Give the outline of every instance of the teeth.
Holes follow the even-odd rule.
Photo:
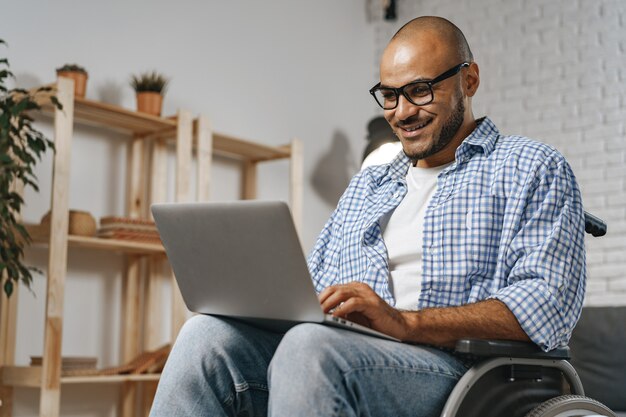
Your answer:
[[[420,129],[424,127],[429,123],[427,122],[426,122],[422,124],[414,127],[412,128],[405,128],[406,131],[411,132]]]

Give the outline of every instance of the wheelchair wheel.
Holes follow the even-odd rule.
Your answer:
[[[544,402],[529,412],[525,417],[595,417],[599,416],[612,417],[617,417],[611,410],[601,403],[588,397],[573,395],[563,395]]]

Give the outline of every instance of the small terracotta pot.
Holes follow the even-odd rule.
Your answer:
[[[88,77],[88,73],[73,71],[57,71],[57,77],[65,77],[74,80],[74,93],[75,97],[84,98],[86,93],[86,86]]]
[[[147,91],[147,92],[136,92],[137,104],[137,111],[157,116],[161,115],[162,104],[163,96],[156,92]]]

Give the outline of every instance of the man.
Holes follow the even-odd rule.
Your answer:
[[[479,71],[462,32],[446,19],[425,16],[409,22],[392,38],[381,59],[380,83],[371,90],[404,149],[390,164],[368,168],[354,177],[309,257],[309,266],[324,311],[356,321],[407,342],[398,343],[314,324],[298,325],[282,336],[232,321],[205,316],[194,317],[183,328],[164,371],[151,415],[227,416],[232,415],[309,416],[438,416],[448,395],[469,364],[449,350],[460,338],[529,340],[548,350],[567,342],[580,313],[585,283],[582,204],[575,178],[563,157],[550,147],[523,137],[502,136],[488,118],[474,119],[471,101],[479,86]]]

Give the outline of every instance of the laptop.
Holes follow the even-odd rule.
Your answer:
[[[151,208],[156,225],[183,298],[189,310],[197,313],[229,317],[245,321],[281,333],[299,323],[308,322],[321,323],[387,339],[400,341],[392,337],[344,319],[324,314],[317,297],[289,208],[286,203],[275,201],[236,201],[223,203],[171,203],[153,204]]]

